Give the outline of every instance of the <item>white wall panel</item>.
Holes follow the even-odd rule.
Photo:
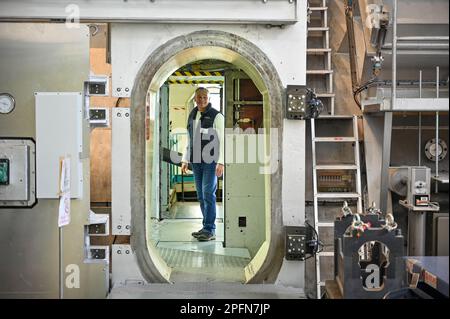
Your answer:
[[[80,159],[80,155],[83,151],[82,142],[82,109],[83,101],[81,92],[39,92],[35,94],[36,120],[36,151],[37,183],[37,198],[59,198],[59,190],[60,158],[64,156],[70,156],[71,168],[70,172],[71,186],[70,192],[72,198],[78,198],[82,197],[83,177],[82,163]]]

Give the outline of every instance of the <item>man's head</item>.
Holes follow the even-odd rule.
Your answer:
[[[209,95],[208,97],[209,92],[206,88],[200,87],[196,89],[194,99],[198,108],[201,110],[204,110],[208,104],[209,102]]]

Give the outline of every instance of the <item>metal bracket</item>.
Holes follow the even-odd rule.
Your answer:
[[[298,120],[302,120],[305,118],[306,112],[307,103],[306,98],[306,87],[299,85],[288,85],[286,91],[286,99],[285,118],[290,119]]]
[[[109,236],[109,215],[107,214],[97,214],[91,211],[90,212],[89,219],[89,223],[90,224],[86,225],[88,231],[87,231],[89,236]]]
[[[86,92],[88,96],[109,96],[109,77],[105,75],[99,75],[95,76],[90,76],[89,79],[87,86],[87,92]]]
[[[86,256],[84,262],[84,263],[88,264],[93,263],[98,263],[109,264],[109,246],[87,246],[86,249]]]
[[[93,108],[89,108],[89,121],[91,128],[100,127],[109,127],[110,123],[109,108],[105,107],[97,107]]]
[[[411,204],[410,204],[405,200],[399,200],[400,205],[401,205],[411,211],[428,212],[433,212],[438,211],[440,210],[440,206],[433,203],[429,203],[428,206],[422,206],[424,207],[419,206],[415,206]]]
[[[285,226],[285,231],[286,237],[285,244],[286,242],[285,249],[285,256],[286,260],[301,260],[301,261],[305,260],[306,252],[306,227],[302,226]]]

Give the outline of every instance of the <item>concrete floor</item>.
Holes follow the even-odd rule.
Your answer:
[[[297,288],[286,287],[270,284],[253,284],[245,285],[237,283],[190,283],[162,284],[147,284],[143,285],[135,284],[136,285],[129,284],[125,286],[114,287],[108,297],[111,299],[207,299],[305,299],[303,289]]]

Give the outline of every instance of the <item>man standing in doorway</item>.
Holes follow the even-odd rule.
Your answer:
[[[194,100],[197,106],[190,112],[187,126],[189,139],[182,161],[182,169],[183,173],[187,172],[189,161],[192,165],[198,198],[203,218],[203,227],[198,231],[192,233],[193,237],[200,241],[206,241],[215,240],[216,199],[217,181],[218,177],[222,176],[224,169],[224,116],[217,110],[213,108],[209,102],[209,91],[205,88],[200,87],[195,92]]]

